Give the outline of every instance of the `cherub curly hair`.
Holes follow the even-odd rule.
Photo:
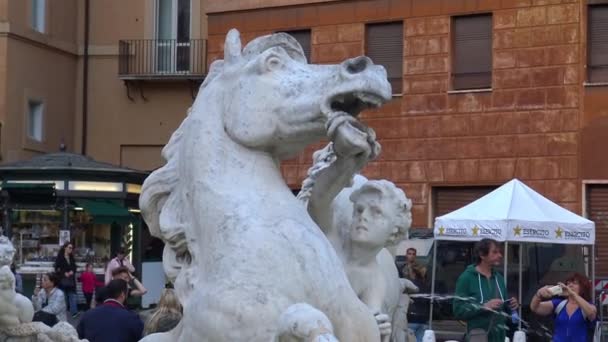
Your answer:
[[[392,245],[398,243],[404,238],[411,225],[412,221],[411,212],[412,204],[411,200],[407,198],[403,190],[395,186],[392,182],[385,180],[369,180],[351,194],[349,198],[354,203],[363,193],[379,193],[382,198],[383,202],[390,203],[396,206],[396,210],[397,216],[392,219],[397,229],[392,233],[387,244]]]

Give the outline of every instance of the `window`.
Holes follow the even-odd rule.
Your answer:
[[[432,206],[433,222],[436,217],[444,215],[461,208],[469,204],[491,192],[497,188],[496,186],[455,186],[451,187],[432,187],[432,200],[433,208]]]
[[[301,46],[303,50],[307,60],[310,64],[311,46],[311,31],[309,30],[299,30],[295,31],[282,31],[289,34],[295,38]]]
[[[43,33],[45,32],[45,14],[46,10],[45,6],[46,4],[46,0],[31,0],[31,20],[32,28],[37,31]]]
[[[395,22],[393,23],[370,24],[366,26],[366,55],[372,59],[374,63],[383,65],[387,72],[388,79],[392,87],[393,94],[402,94],[403,62],[403,22]]]
[[[452,70],[452,86],[453,90],[475,89],[491,88],[492,82],[492,16],[488,14],[484,15],[477,15],[453,17],[452,24],[453,39]]]
[[[190,71],[191,57],[191,0],[157,0],[156,5],[156,29],[157,71],[171,73],[187,73]]]
[[[29,138],[37,141],[41,142],[43,138],[43,112],[44,108],[42,102],[33,100],[29,100],[28,104],[27,133]]]
[[[588,82],[608,82],[608,5],[589,6],[588,19]]]

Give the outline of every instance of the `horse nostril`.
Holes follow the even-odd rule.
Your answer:
[[[355,74],[363,72],[368,66],[370,62],[369,58],[363,56],[348,60],[346,64],[346,69],[349,74]]]

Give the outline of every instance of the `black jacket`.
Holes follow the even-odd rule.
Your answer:
[[[54,268],[60,277],[60,283],[55,285],[65,291],[71,291],[75,290],[76,286],[75,278],[76,272],[76,263],[74,259],[73,255],[70,255],[70,262],[68,262],[63,254],[57,256],[55,261]],[[69,282],[64,281],[65,273],[70,271],[74,272],[69,278]],[[72,286],[68,286],[71,282]]]

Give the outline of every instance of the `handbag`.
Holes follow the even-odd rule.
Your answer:
[[[41,322],[50,327],[52,327],[59,322],[57,316],[51,313],[44,311],[40,310],[40,311],[35,312],[32,321],[37,322]],[[48,306],[48,298],[46,298],[44,302],[43,304],[42,302],[42,308]]]
[[[41,322],[50,327],[52,327],[56,324],[58,323],[58,319],[56,315],[40,310],[35,313],[32,321],[37,322]]]
[[[75,284],[72,277],[62,277],[59,283],[59,288],[64,289],[64,290],[67,289],[69,290],[75,288]]]

